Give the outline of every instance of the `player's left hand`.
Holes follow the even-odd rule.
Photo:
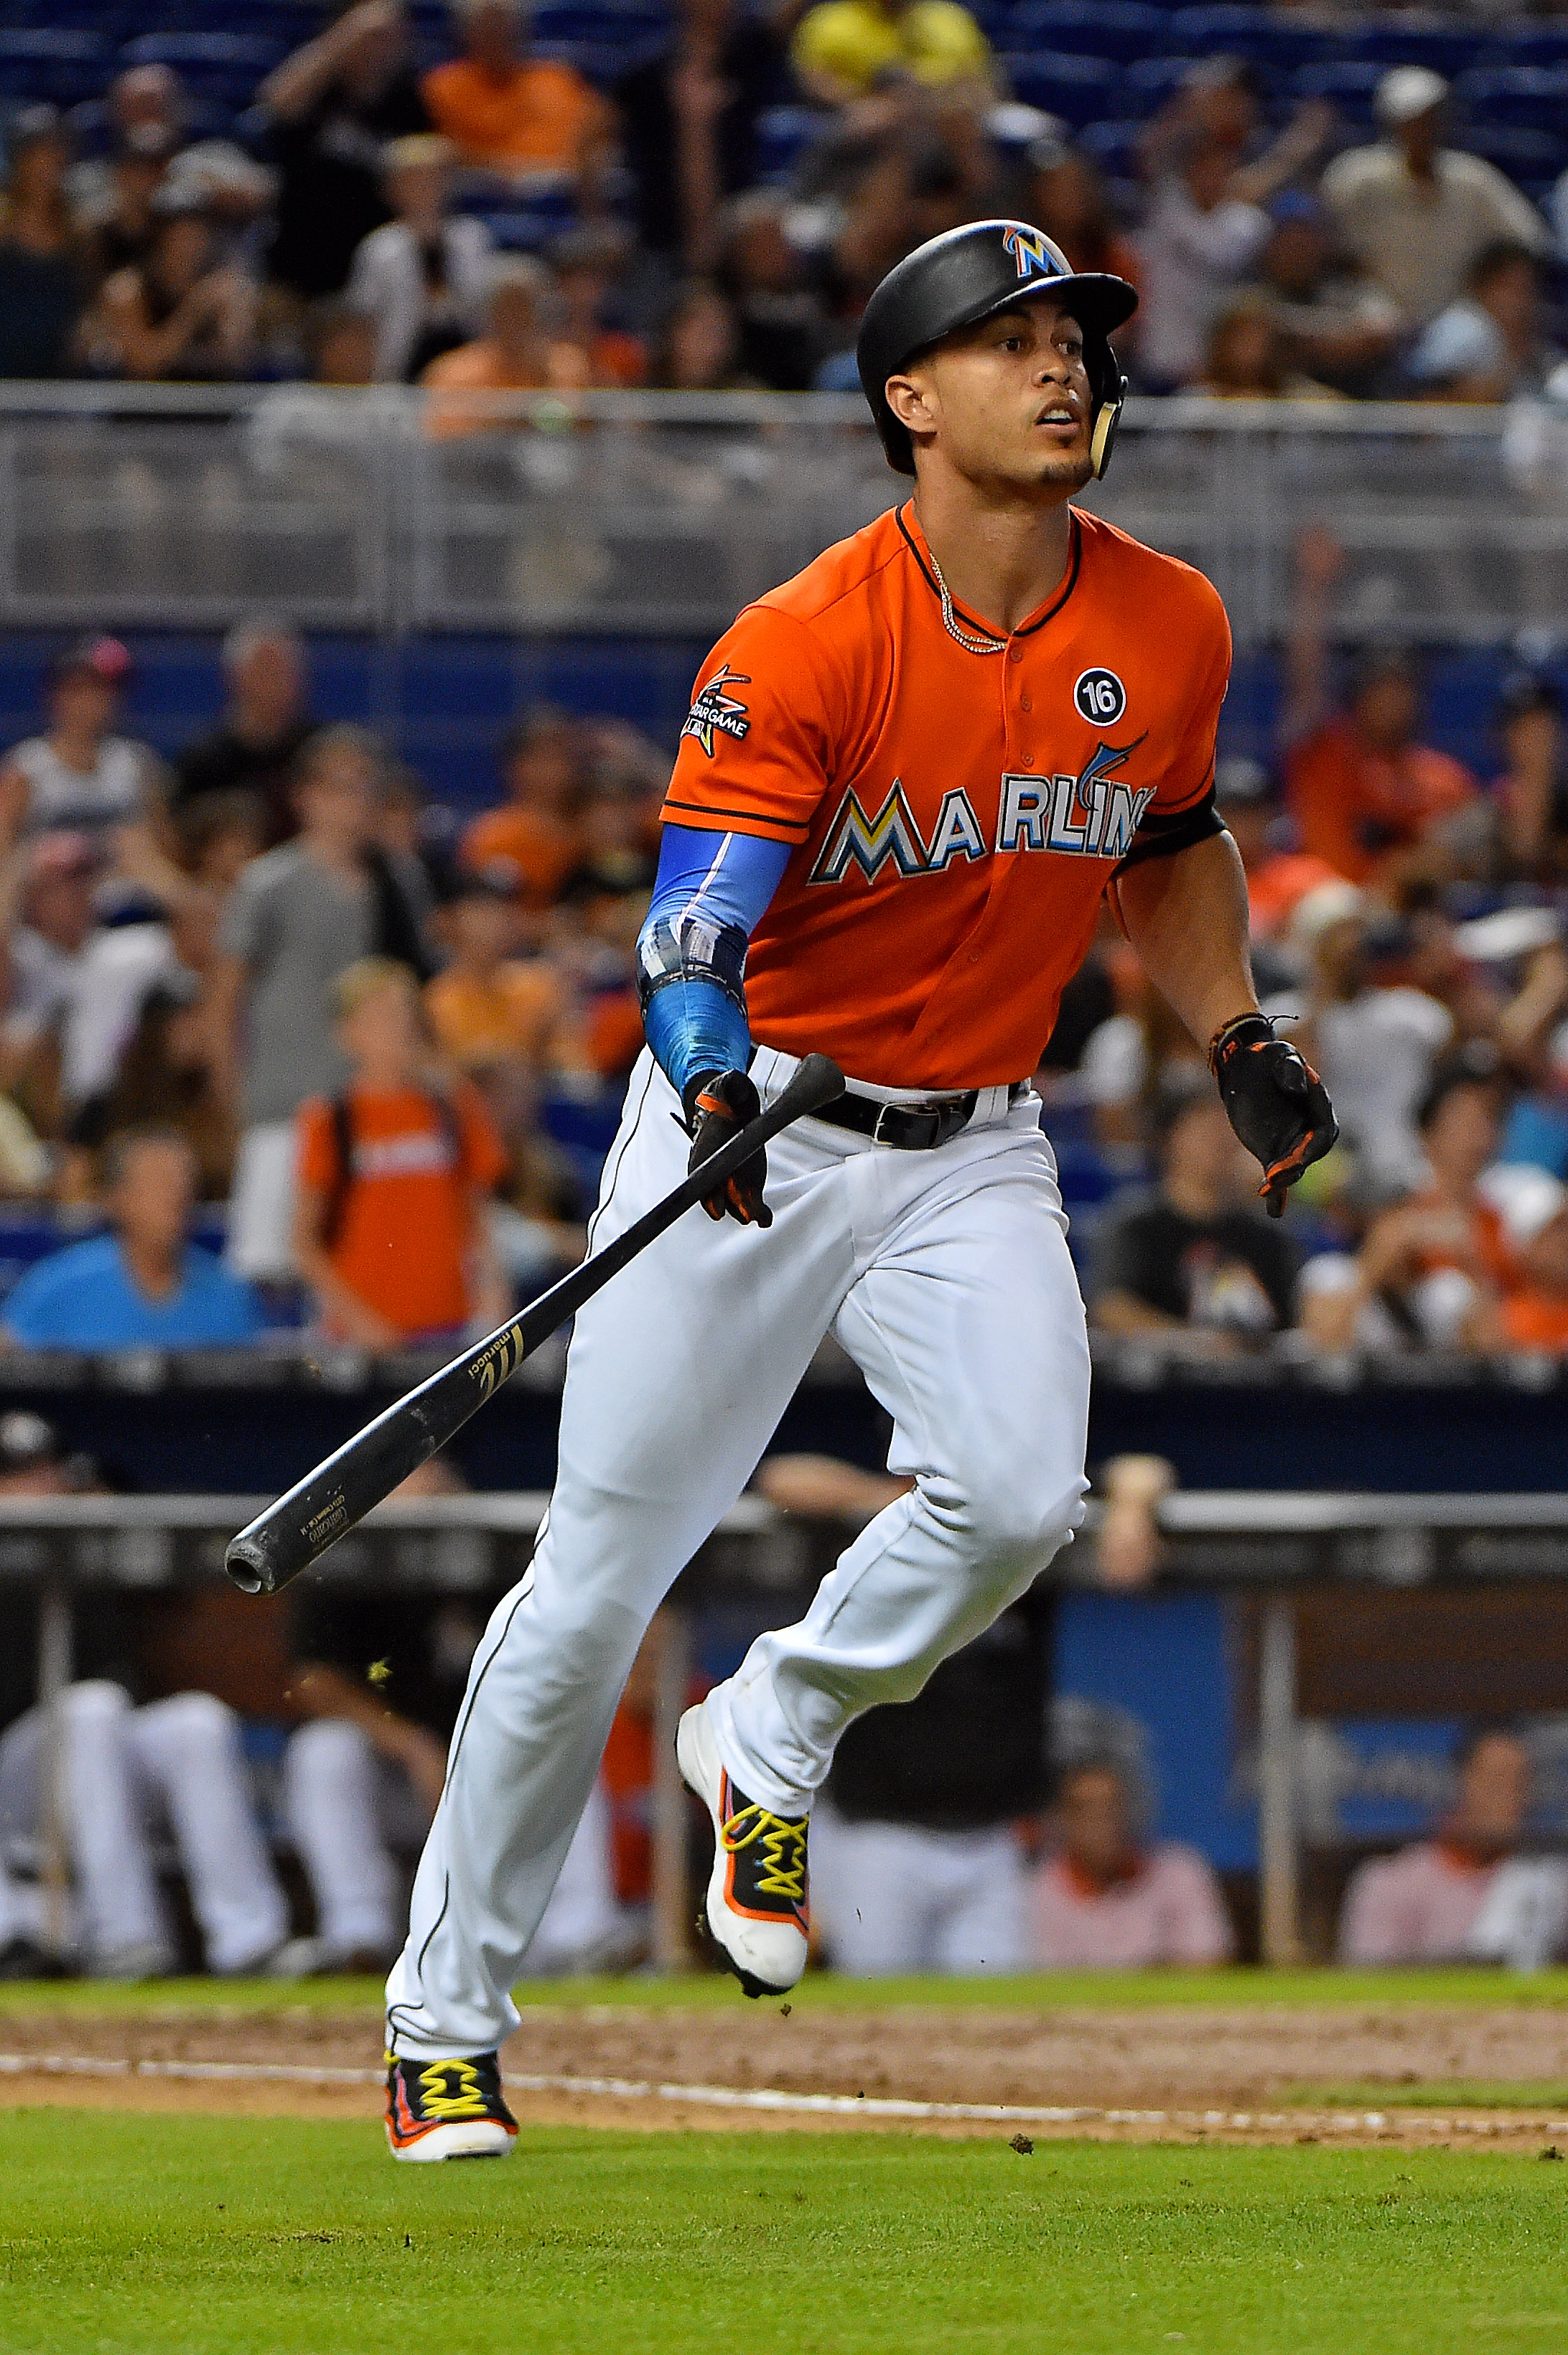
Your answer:
[[[737,1129],[760,1116],[761,1103],[757,1089],[746,1073],[734,1070],[720,1073],[698,1074],[688,1084],[684,1108],[693,1141],[688,1167],[691,1171],[730,1140]],[[703,1202],[704,1209],[716,1220],[729,1215],[742,1224],[754,1224],[765,1229],[773,1224],[773,1214],[763,1197],[767,1170],[765,1151],[760,1149]]]
[[[1271,1019],[1258,1012],[1240,1016],[1222,1026],[1211,1040],[1209,1058],[1227,1115],[1239,1140],[1260,1163],[1265,1175],[1260,1191],[1270,1217],[1283,1216],[1287,1190],[1311,1164],[1328,1153],[1339,1135],[1329,1097],[1316,1071],[1288,1041],[1275,1038]]]

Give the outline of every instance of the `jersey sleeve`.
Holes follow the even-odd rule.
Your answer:
[[[1170,658],[1182,664],[1190,683],[1181,716],[1173,732],[1168,759],[1122,865],[1136,865],[1147,858],[1174,855],[1224,829],[1215,804],[1214,784],[1218,720],[1230,677],[1232,643],[1229,623],[1218,593],[1203,580],[1192,624],[1174,637]]]
[[[662,817],[671,826],[755,835],[794,847],[803,844],[837,763],[839,694],[821,642],[805,623],[765,605],[744,611],[702,667],[682,733]]]

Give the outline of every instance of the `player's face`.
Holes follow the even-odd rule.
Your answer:
[[[898,417],[912,429],[920,464],[936,464],[987,491],[1067,495],[1091,479],[1092,400],[1080,325],[1068,310],[1046,298],[1035,298],[954,335],[889,383],[889,398]]]

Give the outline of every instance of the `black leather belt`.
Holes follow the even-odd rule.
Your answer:
[[[972,1118],[979,1098],[976,1090],[929,1105],[887,1103],[848,1091],[811,1116],[826,1123],[869,1138],[871,1142],[900,1150],[926,1150],[939,1146],[962,1131]],[[1016,1102],[1028,1091],[1028,1082],[1019,1082],[1008,1088],[1009,1102]]]

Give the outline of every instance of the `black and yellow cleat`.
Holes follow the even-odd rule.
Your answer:
[[[699,1925],[749,1997],[786,1993],[798,1982],[806,1964],[809,1934],[807,1851],[808,1817],[780,1817],[748,1798],[731,1782],[718,1755],[704,1704],[686,1711],[677,1727],[677,1757],[683,1781],[709,1807],[714,1825],[715,1858]]]
[[[389,2145],[396,2160],[412,2162],[507,2156],[518,2128],[503,2098],[497,2054],[494,2051],[475,2056],[432,2060],[386,2055],[388,2069],[386,2129]]]

